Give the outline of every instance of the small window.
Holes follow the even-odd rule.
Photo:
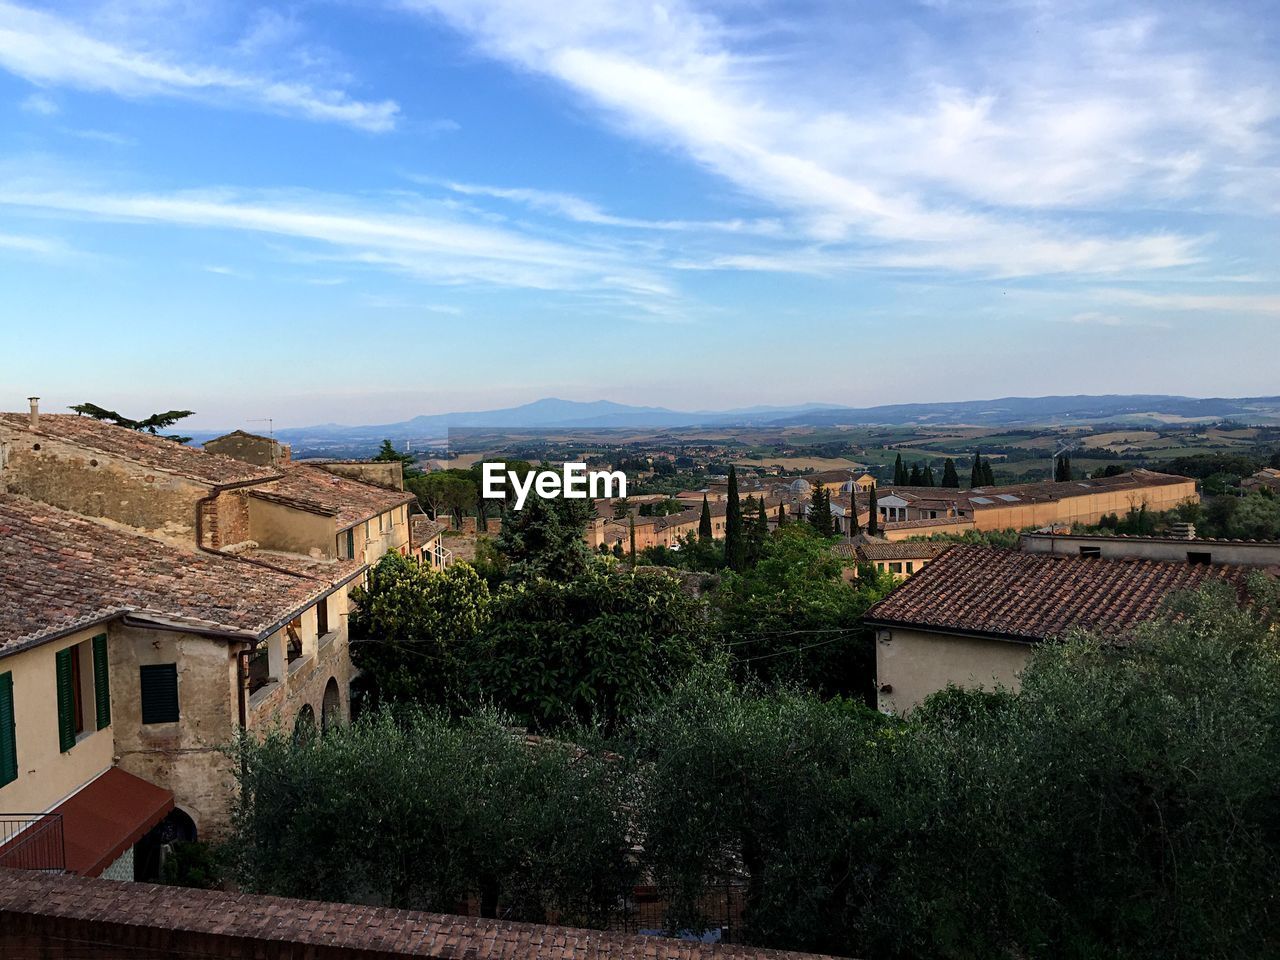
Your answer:
[[[55,656],[55,689],[57,712],[57,732],[60,752],[68,752],[75,744],[78,737],[84,730],[81,662],[79,644],[58,651]]]
[[[1101,558],[1102,554],[1101,548],[1096,546],[1081,546],[1079,549],[1079,556],[1083,558]]]
[[[913,568],[914,566],[913,562],[909,561],[905,563],[905,573],[910,574],[914,572]]]
[[[1189,551],[1187,554],[1187,562],[1194,565],[1210,565],[1212,561],[1212,555],[1208,552],[1201,552]]]
[[[176,723],[180,718],[176,662],[167,664],[143,665],[140,669],[141,710],[143,724]]]
[[[891,562],[889,565],[890,571],[893,573],[898,574],[902,573],[902,563],[898,562]]]
[[[329,621],[328,612],[329,596],[320,599],[316,606],[317,622],[317,636],[322,637],[329,633]]]
[[[289,622],[285,629],[286,635],[286,646],[287,662],[291,664],[302,656],[302,617],[298,616]]]

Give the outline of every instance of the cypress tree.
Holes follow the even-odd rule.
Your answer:
[[[768,537],[768,524],[763,497],[754,501],[754,511],[749,504],[747,514],[754,514],[747,526],[746,538],[747,542],[747,555],[748,563],[753,566],[759,559],[763,551],[764,544]]]
[[[631,567],[634,572],[636,565],[636,544],[635,521],[634,515],[630,516],[629,533],[629,539],[630,561]]]
[[[906,485],[908,482],[908,472],[903,462],[901,454],[899,452],[896,456],[894,468],[894,485]]]
[[[983,461],[982,467],[983,475],[983,486],[991,486],[995,484],[995,480],[992,466],[989,458]]]
[[[869,518],[867,531],[869,535],[874,536],[879,535],[879,526],[877,496],[877,486],[873,484],[869,491]]]
[[[820,537],[829,537],[833,536],[833,518],[830,506],[830,494],[820,485],[814,488],[811,500],[808,519],[811,525]]]
[[[778,527],[782,527],[788,522],[787,515],[787,509],[785,501],[779,504],[778,523]]]
[[[959,488],[959,477],[954,462],[951,457],[945,459],[941,486],[945,488]]]
[[[908,482],[909,486],[917,487],[923,485],[923,480],[919,464],[914,462],[910,471]]]
[[[984,479],[983,466],[980,451],[976,451],[973,463],[971,470],[970,487],[980,487],[985,483]]]
[[[708,499],[706,494],[704,493],[703,501],[698,530],[698,539],[703,542],[710,541],[713,537],[712,517],[710,512]]]
[[[922,475],[923,485],[927,487],[932,487],[936,486],[936,481],[934,473],[931,466],[926,465]]]
[[[856,484],[850,493],[849,520],[849,533],[850,537],[856,536],[860,531],[857,502],[857,488]]]
[[[746,567],[746,545],[744,541],[741,508],[735,467],[732,464],[729,468],[726,518],[725,523],[725,561],[731,570],[740,571]]]

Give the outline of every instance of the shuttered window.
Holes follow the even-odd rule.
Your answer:
[[[175,722],[179,720],[179,708],[176,664],[145,665],[140,667],[142,724],[151,724]]]
[[[97,729],[102,730],[111,724],[111,708],[107,636],[104,634],[93,637],[92,648]]]
[[[76,699],[75,678],[73,668],[73,648],[67,648],[57,652],[55,659],[56,673],[56,692],[59,748],[63,752],[70,750],[76,741],[76,724],[75,719]]]
[[[17,779],[16,733],[14,715],[12,672],[0,673],[0,788]]]

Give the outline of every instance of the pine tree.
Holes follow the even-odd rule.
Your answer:
[[[698,530],[698,539],[703,542],[710,541],[713,537],[712,519],[707,496],[704,492],[703,501]]]
[[[830,506],[830,495],[823,486],[819,485],[813,489],[808,517],[809,523],[820,536],[825,538],[833,536],[833,518]]]
[[[976,451],[971,471],[970,483],[970,487],[980,487],[985,483],[984,479],[983,466],[980,451]]]
[[[894,485],[907,485],[908,481],[908,472],[903,462],[901,454],[899,452],[896,456],[894,468]]]
[[[923,485],[927,487],[932,487],[936,486],[936,481],[934,473],[930,465],[926,465],[922,475]]]
[[[945,461],[941,486],[945,488],[959,488],[959,478],[953,459],[948,457]]]
[[[732,464],[729,468],[727,503],[725,526],[725,561],[731,570],[740,571],[746,567],[746,545],[744,540],[741,508],[735,467]]]
[[[923,485],[923,480],[919,464],[914,462],[909,473],[908,485],[918,487]]]
[[[879,523],[876,485],[873,484],[869,491],[869,518],[867,531],[870,536],[877,536],[879,533]]]

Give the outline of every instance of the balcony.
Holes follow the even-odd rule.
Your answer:
[[[57,813],[35,814],[8,814],[0,814],[0,867],[61,873],[66,871],[66,854],[62,814]]]

